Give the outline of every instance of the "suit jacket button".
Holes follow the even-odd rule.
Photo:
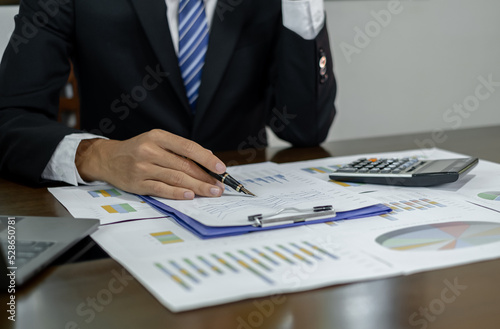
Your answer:
[[[326,68],[327,60],[326,56],[324,54],[322,57],[321,55],[319,62],[319,66],[321,69]]]

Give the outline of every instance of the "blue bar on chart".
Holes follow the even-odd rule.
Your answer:
[[[229,252],[224,253],[236,262],[241,266],[249,271],[266,282],[270,284],[274,284],[274,281],[273,281],[261,273],[257,270],[241,259]]]
[[[228,268],[232,271],[234,272],[238,272],[239,271],[228,262],[224,259],[215,254],[212,254],[212,257],[218,261],[220,263]]]
[[[202,256],[198,256],[198,259],[201,261],[211,269],[218,274],[222,274],[224,273],[220,268],[215,265],[214,265]]]
[[[242,183],[245,183],[245,185],[250,184],[255,184],[261,186],[272,184],[283,184],[290,181],[282,174],[270,174],[272,175],[268,175],[259,177],[255,177],[249,178],[242,180]]]
[[[335,260],[339,259],[338,258],[338,257],[330,253],[324,249],[317,246],[306,241],[303,241],[303,243],[312,248],[326,255]]]
[[[295,243],[291,243],[291,245],[299,250],[305,254],[317,260],[322,260],[322,258],[316,255],[310,251],[306,249],[305,248],[300,246]]]
[[[178,271],[191,280],[196,283],[199,283],[199,280],[194,276],[186,269],[182,267],[174,261],[170,261],[170,264],[175,267]]]
[[[296,258],[308,264],[308,265],[312,265],[312,263],[308,260],[300,255],[292,251],[288,248],[282,245],[279,245],[277,246],[284,250],[291,255]]]
[[[290,264],[295,264],[295,262],[294,262],[290,259],[278,251],[277,251],[270,247],[265,247],[266,251],[267,250],[279,258],[285,261]]]
[[[264,269],[268,271],[272,271],[272,269],[270,268],[262,262],[257,259],[258,258],[253,257],[244,251],[243,250],[239,250],[239,252],[250,260],[254,263],[258,265]]]
[[[208,273],[202,269],[202,268],[198,266],[193,262],[189,259],[188,258],[184,258],[184,261],[197,272],[203,276],[206,277],[208,276]]]
[[[155,263],[155,266],[168,276],[175,282],[177,283],[182,287],[187,290],[191,290],[191,287],[183,281],[180,277],[169,271],[169,270],[159,263]]]
[[[279,263],[270,257],[265,253],[255,248],[252,248],[252,252],[253,251],[260,256],[270,262],[274,265],[278,266],[281,264]]]

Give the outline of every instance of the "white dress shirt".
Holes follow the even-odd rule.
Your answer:
[[[324,9],[323,0],[282,0],[282,7],[283,25],[287,28],[296,33],[306,40],[310,40],[315,38],[323,27],[324,23]],[[82,180],[76,168],[75,161],[76,151],[80,142],[86,139],[102,138],[104,137],[86,133],[75,133],[67,136],[60,142],[48,163],[42,174],[42,178],[50,180],[65,182],[72,185],[85,184],[90,184]],[[178,52],[178,12],[179,0],[165,0],[167,6],[167,10],[166,14],[175,51]],[[217,6],[217,0],[204,0],[209,29]]]

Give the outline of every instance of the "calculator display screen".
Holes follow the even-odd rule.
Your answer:
[[[453,167],[452,165],[456,162],[456,158],[451,160],[441,160],[431,161],[426,164],[421,170],[418,170],[418,173],[429,173],[443,172],[451,171],[449,167]],[[453,168],[455,172],[458,171],[457,168]]]

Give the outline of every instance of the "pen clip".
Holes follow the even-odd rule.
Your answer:
[[[303,222],[310,218],[329,216],[334,217],[336,216],[336,212],[331,205],[327,205],[323,206],[317,206],[312,208],[304,209],[300,209],[293,207],[283,208],[279,210],[274,213],[265,215],[259,214],[248,216],[248,220],[254,222],[252,226],[259,227],[266,227],[276,225],[286,224],[288,222],[294,223]],[[286,213],[292,213],[291,215],[279,216]]]

